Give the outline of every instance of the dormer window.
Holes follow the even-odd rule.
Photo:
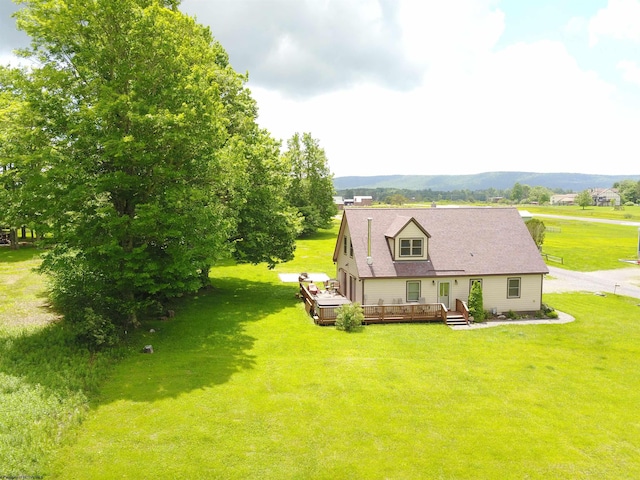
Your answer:
[[[423,239],[419,238],[415,238],[413,239],[400,239],[400,257],[423,257]]]

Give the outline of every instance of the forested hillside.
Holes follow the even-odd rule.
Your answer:
[[[496,172],[487,172],[478,174],[460,175],[398,175],[376,176],[355,176],[339,177],[334,179],[334,185],[337,190],[364,188],[374,189],[379,188],[399,188],[411,190],[428,190],[437,191],[507,189],[518,183],[533,186],[540,186],[555,190],[578,192],[590,188],[610,188],[614,183],[627,179],[639,181],[640,175],[602,175],[571,173]]]

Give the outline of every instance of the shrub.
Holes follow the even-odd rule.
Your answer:
[[[104,348],[111,347],[118,343],[118,336],[114,324],[108,319],[87,307],[84,311],[82,315],[76,315],[66,318],[67,321],[71,320],[73,324],[72,329],[77,341],[84,346],[91,352],[95,352]]]
[[[546,316],[549,318],[553,319],[557,319],[558,317],[558,313],[554,310],[552,310],[548,312],[547,311]]]
[[[345,304],[340,306],[337,310],[337,315],[335,325],[338,330],[343,330],[347,332],[353,331],[361,327],[364,319],[364,312],[362,307],[357,303],[353,303],[351,304]]]
[[[483,322],[486,317],[486,313],[483,306],[483,297],[482,286],[480,282],[474,282],[471,289],[469,296],[468,305],[470,315],[474,317],[474,322]]]

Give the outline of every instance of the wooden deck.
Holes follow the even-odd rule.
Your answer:
[[[469,324],[469,313],[465,303],[460,300],[456,300],[456,311],[449,310],[442,303],[415,303],[371,305],[363,305],[364,317],[364,324],[400,323],[423,322],[442,322],[449,325]],[[304,284],[300,282],[300,296],[305,303],[305,309],[318,325],[334,325],[339,305],[350,302],[344,297],[338,293],[312,295]]]

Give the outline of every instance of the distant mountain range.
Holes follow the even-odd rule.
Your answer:
[[[516,183],[531,186],[541,186],[553,189],[578,192],[591,188],[611,188],[615,182],[628,179],[640,182],[640,175],[606,175],[567,173],[497,172],[484,173],[463,175],[395,175],[373,176],[348,176],[334,178],[334,186],[336,190],[342,190],[364,188],[393,188],[413,190],[449,191],[460,190],[486,190],[492,188],[500,190],[511,188]]]

